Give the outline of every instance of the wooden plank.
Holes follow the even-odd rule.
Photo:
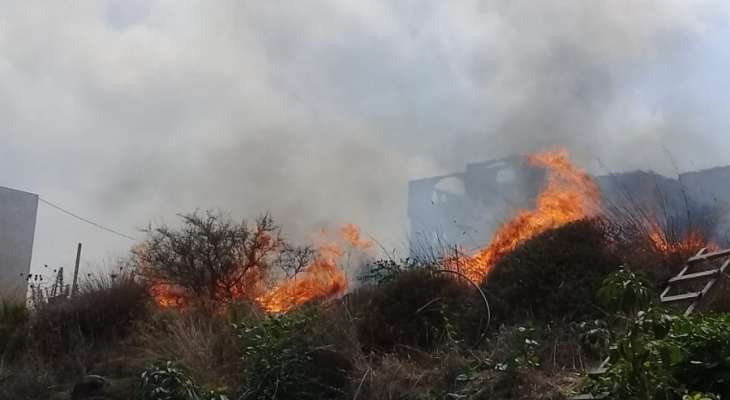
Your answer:
[[[730,264],[730,258],[728,258],[719,269],[720,273],[724,273],[724,272],[726,269]]]
[[[702,294],[702,292],[689,292],[691,293],[687,293],[676,295],[663,297],[661,298],[661,302],[670,302],[686,300],[693,299],[700,297]]]
[[[696,263],[715,259],[730,255],[730,249],[721,250],[716,252],[704,254],[700,254],[693,257],[688,260],[688,264],[696,264]]]
[[[702,296],[706,295],[715,283],[717,281],[716,277],[715,279],[711,279],[705,286],[701,292],[700,296]]]
[[[699,278],[714,275],[719,273],[721,269],[713,269],[705,271],[683,275],[678,275],[670,279],[669,282],[670,283]]]
[[[689,269],[689,265],[688,264],[683,267],[683,268],[676,276],[684,275],[688,270]]]
[[[588,371],[588,375],[591,376],[599,376],[605,374],[607,371],[608,373],[608,368],[604,367],[598,367],[598,368]]]

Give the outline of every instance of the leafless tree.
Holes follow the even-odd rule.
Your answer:
[[[240,297],[249,297],[254,295],[261,282],[280,257],[281,251],[290,247],[282,240],[280,229],[269,214],[260,217],[251,225],[244,220],[239,223],[218,212],[207,211],[203,213],[196,212],[180,215],[183,223],[180,227],[175,228],[164,225],[155,229],[147,228],[148,237],[137,253],[143,270],[143,275],[156,282],[162,282],[177,285],[199,298],[217,301]]]
[[[294,246],[287,244],[285,244],[279,253],[277,263],[279,267],[285,274],[286,278],[290,278],[297,275],[313,262],[317,254],[314,248],[310,246]]]

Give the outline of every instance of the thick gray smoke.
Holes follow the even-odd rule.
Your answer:
[[[270,210],[295,238],[319,227],[353,221],[391,248],[406,242],[405,194],[408,179],[463,169],[464,163],[563,145],[585,166],[601,173],[599,161],[613,171],[640,168],[672,172],[666,152],[673,154],[682,170],[729,163],[727,125],[727,108],[728,7],[725,1],[470,1],[450,2],[358,1],[280,2],[128,0],[54,3],[4,0],[0,9],[0,120],[3,124],[0,154],[0,184],[32,191],[86,216],[128,232],[151,221],[174,222],[174,213],[215,206],[241,218]],[[92,258],[125,251],[128,243],[41,208],[34,265],[70,263],[75,241],[84,241]]]

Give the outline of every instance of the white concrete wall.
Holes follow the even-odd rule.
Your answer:
[[[30,270],[31,257],[32,253],[38,203],[38,195],[2,187],[0,187],[0,298],[19,300],[24,300],[27,288],[26,277]]]

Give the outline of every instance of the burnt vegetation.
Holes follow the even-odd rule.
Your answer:
[[[268,277],[273,269],[281,269],[288,277],[300,273],[314,258],[314,250],[309,247],[297,247],[290,244],[282,237],[280,228],[269,214],[265,214],[252,223],[245,221],[237,222],[219,212],[207,211],[203,213],[197,212],[181,215],[182,226],[178,228],[163,226],[147,229],[148,239],[134,253],[141,275],[152,285],[162,282],[176,286],[191,298],[215,303],[235,299],[252,298],[259,294],[259,283]]]
[[[439,259],[371,260],[362,265],[360,285],[342,298],[316,300],[283,313],[267,314],[253,299],[273,277],[296,278],[318,255],[311,247],[296,247],[285,241],[280,229],[268,214],[251,223],[233,221],[217,212],[184,214],[180,226],[149,229],[147,239],[113,276],[88,278],[76,295],[61,294],[58,298],[36,298],[28,305],[4,303],[0,315],[0,398],[45,399],[144,399],[156,400],[241,399],[561,399],[583,390],[610,394],[609,398],[668,399],[727,397],[727,348],[727,315],[686,318],[652,304],[668,275],[704,242],[684,240],[689,232],[670,234],[659,244],[635,217],[585,219],[537,235],[501,259],[478,289],[461,276],[445,273]],[[159,283],[177,285],[185,294],[185,308],[161,308],[153,296]],[[587,380],[580,374],[598,365],[609,353],[614,361],[599,380]]]

